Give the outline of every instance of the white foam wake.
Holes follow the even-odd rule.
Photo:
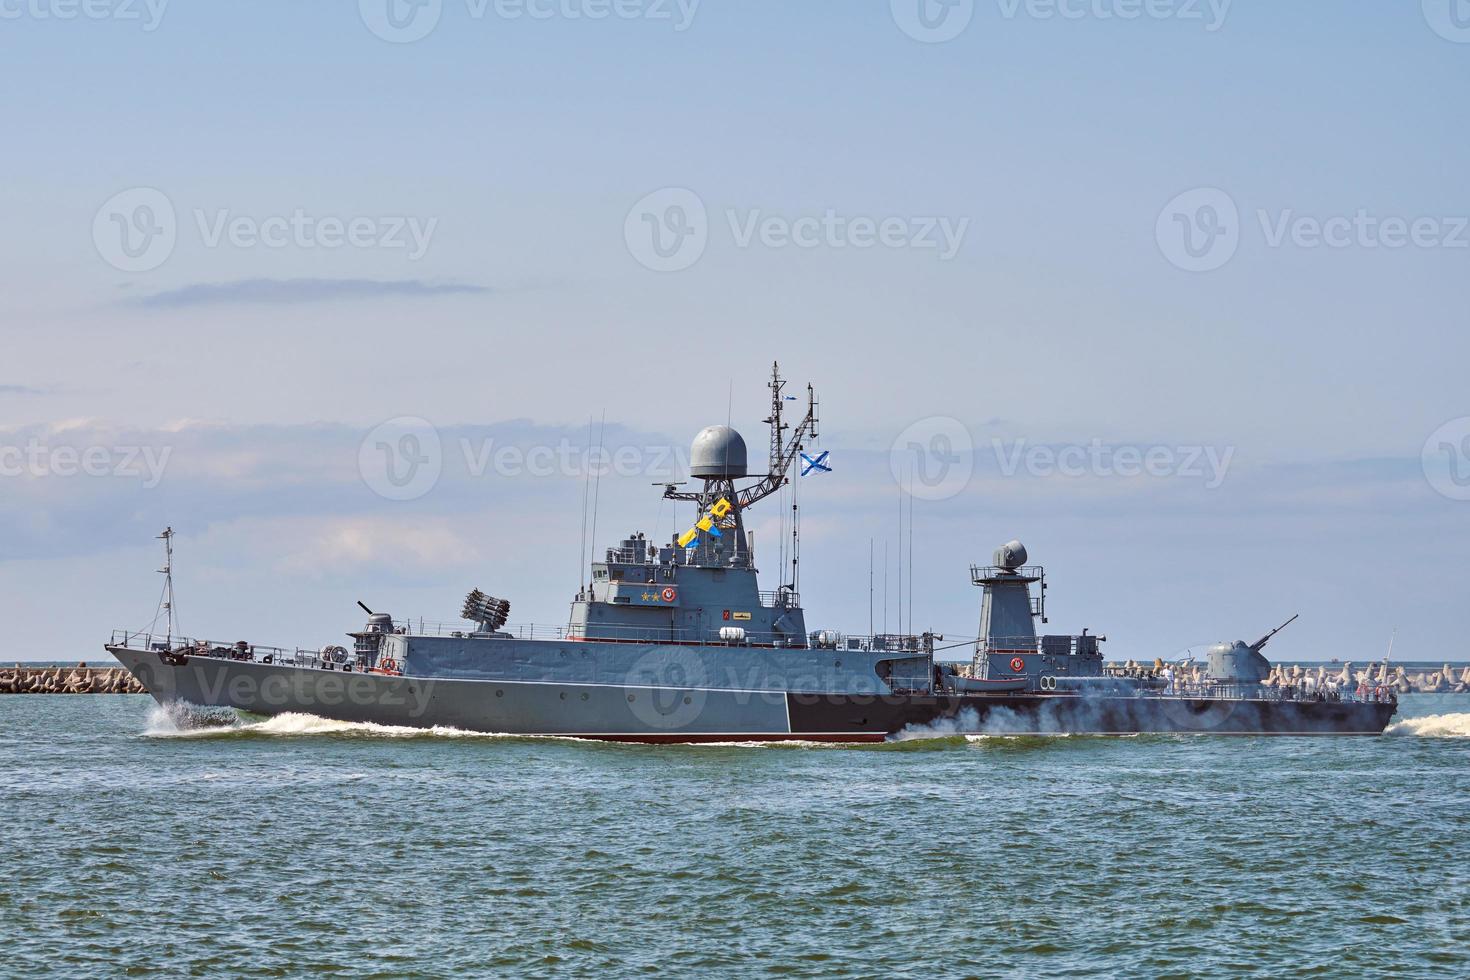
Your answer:
[[[145,735],[154,736],[168,736],[183,735],[199,731],[220,730],[238,727],[240,722],[239,717],[233,709],[223,708],[205,708],[179,703],[165,705],[155,704],[150,707],[146,722]]]
[[[1053,718],[1045,717],[1039,719],[1023,716],[1010,708],[991,708],[982,724],[976,709],[964,708],[955,716],[938,719],[930,723],[907,726],[889,739],[894,742],[917,740],[948,739],[960,736],[972,742],[990,739],[1046,736],[1068,738],[1074,733],[1064,730]]]
[[[1390,725],[1386,730],[1386,734],[1394,735],[1443,738],[1459,738],[1470,737],[1470,713],[1450,713],[1403,719]]]
[[[231,708],[198,708],[186,705],[174,704],[166,707],[156,705],[150,710],[144,734],[149,736],[201,738],[250,735],[293,737],[344,735],[390,738],[439,737],[462,738],[513,738],[521,736],[478,732],[443,726],[423,728],[334,720],[307,713],[287,712],[255,722],[248,722]]]

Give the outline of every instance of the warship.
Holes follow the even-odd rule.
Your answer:
[[[1036,632],[1047,621],[1045,573],[1014,540],[970,568],[970,582],[981,590],[979,628],[966,661],[940,660],[934,632],[856,635],[827,629],[809,630],[796,586],[797,525],[793,518],[791,581],[761,591],[745,511],[790,484],[793,467],[818,440],[818,399],[808,384],[802,419],[786,422],[786,383],[772,365],[769,455],[764,473],[751,474],[746,441],[729,424],[706,427],[694,438],[688,468],[694,485],[663,483],[665,499],[692,504],[698,517],[686,531],[656,544],[635,531],[591,563],[563,628],[508,627],[510,603],[474,588],[462,603],[463,624],[415,625],[359,603],[368,619],[346,645],[291,649],[177,636],[173,616],[172,529],[164,531],[163,631],[114,631],[105,647],[162,704],[234,709],[254,716],[301,712],[349,722],[634,742],[881,741],[912,732],[999,734],[1051,733],[1380,734],[1396,711],[1391,689],[1313,690],[1267,685],[1271,665],[1260,651],[1281,626],[1254,643],[1217,643],[1210,650],[1203,682],[1178,684],[1168,670],[1105,671],[1099,634],[1053,635]]]

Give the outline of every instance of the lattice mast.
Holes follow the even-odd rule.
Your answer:
[[[772,401],[771,415],[765,420],[771,428],[769,472],[761,482],[740,491],[735,504],[742,509],[776,492],[789,481],[788,472],[809,440],[814,442],[818,437],[818,402],[811,384],[807,385],[807,410],[805,416],[795,429],[789,441],[784,439],[784,433],[789,426],[783,421],[784,395],[785,380],[779,375],[779,363],[773,362],[772,379],[769,383]]]

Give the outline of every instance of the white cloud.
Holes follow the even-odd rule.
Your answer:
[[[324,578],[344,569],[368,566],[422,571],[469,566],[485,559],[475,539],[464,535],[448,518],[398,517],[364,517],[278,521],[257,529],[265,532],[263,539],[280,545],[273,564],[282,572]]]

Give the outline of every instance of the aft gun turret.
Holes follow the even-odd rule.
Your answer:
[[[1264,682],[1270,674],[1271,665],[1261,652],[1270,639],[1298,618],[1298,613],[1250,645],[1240,640],[1232,644],[1224,643],[1213,645],[1208,651],[1208,679],[1214,683],[1232,685],[1255,685]]]

